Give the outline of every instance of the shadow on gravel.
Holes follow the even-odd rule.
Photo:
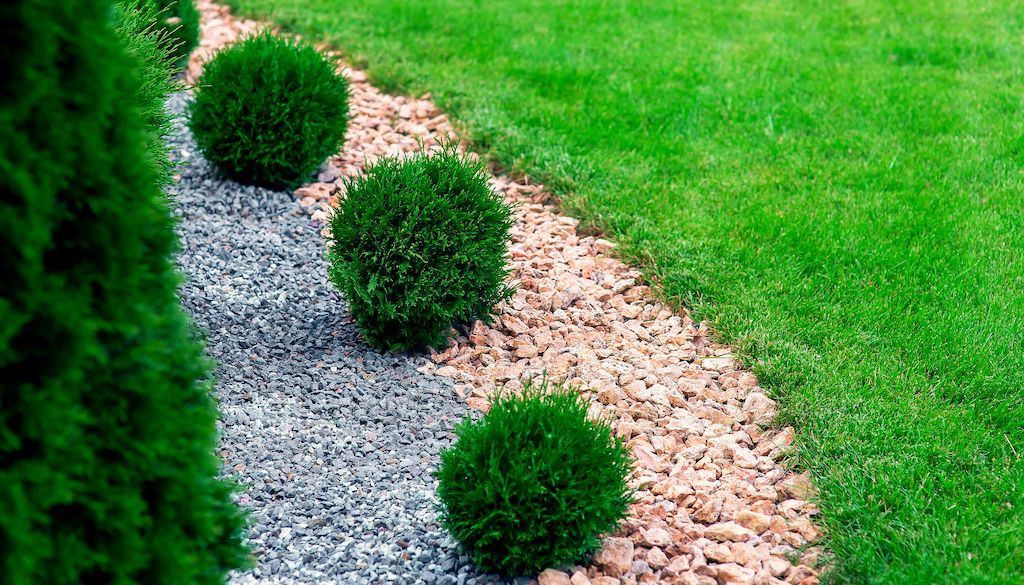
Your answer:
[[[245,488],[238,499],[252,510],[249,539],[257,563],[254,570],[233,576],[232,583],[413,583],[434,584],[499,583],[494,576],[477,576],[436,522],[433,471],[439,449],[450,443],[452,426],[467,413],[448,380],[422,374],[415,369],[427,362],[423,357],[380,355],[360,343],[342,300],[328,282],[319,229],[290,195],[224,181],[198,155],[181,122],[171,142],[175,158],[183,163],[180,181],[169,190],[177,208],[182,248],[178,263],[188,279],[182,288],[183,303],[207,338],[209,354],[216,360],[216,395],[220,402],[222,443],[219,454]],[[173,96],[169,106],[181,113],[186,97]]]

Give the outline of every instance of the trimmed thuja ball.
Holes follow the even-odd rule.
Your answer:
[[[407,159],[383,158],[368,167],[365,174],[346,182],[346,196],[331,219],[330,278],[346,297],[349,308],[367,342],[378,349],[391,350],[441,346],[447,342],[453,325],[480,319],[489,322],[494,306],[514,293],[508,285],[506,263],[513,215],[510,206],[488,186],[483,164],[459,154],[454,144],[448,144],[436,153],[419,153]]]
[[[303,182],[330,156],[337,152],[343,141],[347,125],[348,97],[348,82],[323,53],[303,42],[265,32],[246,39],[220,52],[205,67],[204,73],[197,83],[196,97],[190,108],[190,126],[203,155],[229,177],[237,181],[273,188],[291,187]]]
[[[623,441],[612,434],[608,421],[588,419],[588,404],[570,387],[527,384],[521,395],[499,395],[487,415],[478,421],[467,419],[456,427],[457,442],[441,453],[441,463],[436,473],[442,523],[481,569],[515,575],[577,562],[599,547],[601,535],[613,532],[625,517],[633,496],[627,482],[633,464]]]

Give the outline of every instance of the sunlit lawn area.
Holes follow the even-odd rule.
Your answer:
[[[266,16],[336,45],[386,87],[418,94],[427,90],[468,129],[474,143],[502,165],[526,172],[561,191],[566,206],[624,243],[629,258],[642,262],[667,298],[681,301],[712,321],[723,339],[739,346],[798,430],[799,463],[814,474],[834,563],[828,577],[840,583],[1017,583],[1024,579],[1024,330],[1024,13],[1016,2],[896,2],[584,1],[234,0],[242,14]]]

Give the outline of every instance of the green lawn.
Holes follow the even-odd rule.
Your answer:
[[[836,0],[817,2],[706,0],[682,1],[233,0],[242,13],[268,17],[337,45],[387,88],[432,94],[499,163],[541,178],[564,194],[567,207],[616,237],[672,300],[679,300],[713,321],[721,337],[743,349],[765,384],[783,403],[785,421],[798,426],[802,464],[814,473],[834,561],[829,577],[837,583],[1019,583],[1024,581],[1024,164],[1024,10],[1015,2]]]

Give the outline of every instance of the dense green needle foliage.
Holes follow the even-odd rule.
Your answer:
[[[343,142],[347,125],[348,99],[348,83],[329,58],[307,43],[262,32],[221,51],[207,65],[197,84],[196,97],[190,108],[190,125],[198,145],[207,159],[233,180],[275,188],[294,186],[304,181],[330,156],[336,153]]]
[[[506,283],[512,209],[488,186],[486,170],[481,163],[458,154],[455,144],[449,144],[436,153],[421,152],[407,159],[383,158],[369,165],[364,175],[346,181],[346,195],[331,220],[330,279],[345,295],[349,308],[367,342],[378,349],[391,350],[442,346],[448,341],[452,325],[479,319],[489,322],[495,305],[513,295],[513,289]]]
[[[0,579],[6,585],[152,584],[222,585],[226,572],[245,562],[239,534],[244,520],[230,499],[231,485],[218,480],[219,461],[214,457],[216,412],[203,382],[208,368],[176,296],[178,278],[170,258],[176,244],[172,221],[159,185],[163,172],[143,150],[154,145],[142,114],[151,104],[140,104],[140,65],[123,52],[113,28],[111,5],[96,0],[17,0],[0,5],[4,91],[0,93],[0,338]]]
[[[748,1],[744,0],[487,0],[232,0],[247,15],[263,15],[350,52],[351,61],[366,65],[375,82],[414,94],[428,91],[504,166],[527,172],[568,193],[563,203],[616,237],[629,257],[642,262],[668,299],[686,301],[745,353],[767,387],[783,402],[783,421],[796,424],[801,455],[820,490],[821,516],[835,560],[828,571],[833,582],[858,584],[1019,583],[1024,579],[1024,177],[1024,10],[1013,0]]]
[[[633,495],[626,482],[633,467],[630,455],[622,440],[612,434],[608,421],[588,419],[588,404],[573,388],[545,383],[526,384],[521,395],[504,394],[497,397],[486,416],[479,420],[466,419],[456,427],[457,441],[442,453],[436,474],[442,523],[482,570],[518,575],[577,562],[599,547],[601,535],[612,532],[625,517]]]
[[[153,3],[139,0],[127,0],[114,5],[114,27],[122,47],[139,65],[136,69],[138,77],[134,101],[138,107],[148,130],[150,143],[145,149],[153,165],[163,171],[161,180],[164,185],[170,183],[173,165],[169,159],[165,139],[171,129],[171,120],[165,106],[166,96],[182,87],[173,78],[175,71],[173,52],[176,42],[167,30],[158,24],[158,10]]]
[[[193,0],[144,0],[147,10],[152,10],[154,14],[154,23],[169,36],[172,53],[172,61],[180,68],[186,64],[191,53],[198,45],[200,38],[200,14]]]

